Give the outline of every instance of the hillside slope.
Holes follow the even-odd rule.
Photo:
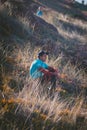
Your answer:
[[[84,6],[77,3],[73,3],[68,0],[3,0],[3,2],[0,6],[0,130],[87,130],[87,20],[86,16],[87,10],[87,6]],[[38,51],[42,49],[49,51],[49,55],[50,54],[47,60],[48,63],[53,66],[57,69],[61,77],[57,81],[57,86],[55,91],[52,96],[46,95],[46,92],[42,93],[43,86],[32,80],[29,75],[29,68],[31,63],[37,56]],[[39,17],[35,14],[39,6],[43,6],[43,16]],[[49,87],[48,85],[46,89]]]
[[[83,13],[85,9],[85,13],[86,11],[86,7],[82,8],[82,6],[76,3],[76,4],[71,3],[65,0],[59,1],[54,0],[56,1],[49,0],[51,1],[46,0],[34,1],[29,1],[25,0],[23,1],[10,1],[6,2],[1,6],[0,21],[0,35],[0,39],[5,41],[14,42],[23,43],[25,44],[30,41],[32,45],[33,46],[37,45],[37,46],[52,52],[53,55],[57,56],[61,53],[62,53],[74,64],[80,64],[81,68],[86,68],[87,64],[87,58],[86,60],[87,54],[87,27],[87,23],[84,18],[87,18],[86,17]],[[44,9],[44,14],[42,18],[38,17],[35,15],[36,11],[39,6],[42,6]]]

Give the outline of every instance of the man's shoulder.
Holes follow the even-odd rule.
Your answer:
[[[33,61],[32,64],[37,64],[42,62],[38,59],[37,59]]]

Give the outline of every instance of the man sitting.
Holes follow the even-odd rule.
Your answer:
[[[47,84],[49,81],[51,84],[51,88],[50,86],[51,91],[53,89],[55,89],[56,85],[56,78],[58,77],[58,73],[57,70],[51,67],[47,64],[45,63],[48,53],[49,52],[46,52],[42,50],[42,52],[41,50],[38,54],[38,59],[34,60],[31,65],[30,68],[30,76],[34,79],[38,79],[38,77],[41,81],[41,84],[45,84],[43,83]]]

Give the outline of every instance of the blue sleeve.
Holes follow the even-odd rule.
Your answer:
[[[47,70],[49,66],[45,63],[45,66]]]

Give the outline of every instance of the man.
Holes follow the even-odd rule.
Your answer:
[[[42,52],[41,50],[38,54],[38,59],[37,59],[34,61],[32,63],[30,67],[30,76],[34,79],[39,79],[37,78],[41,79],[41,84],[47,83],[50,82],[51,84],[51,88],[49,89],[55,89],[56,85],[56,79],[58,75],[57,71],[53,68],[49,66],[49,65],[45,63],[48,53],[49,52],[46,52],[42,50]]]
[[[37,14],[37,16],[41,17],[43,14],[42,7],[39,7],[36,14]]]

